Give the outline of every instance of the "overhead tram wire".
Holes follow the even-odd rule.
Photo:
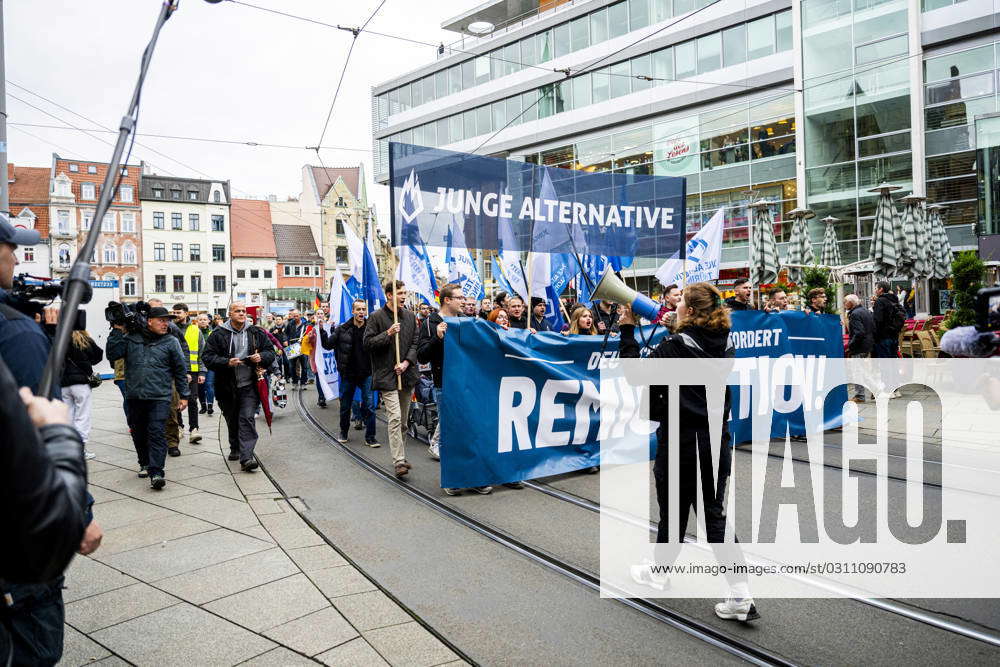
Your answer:
[[[349,32],[357,30],[371,35],[439,49],[439,44],[400,35],[324,22],[314,19],[264,7],[237,0],[225,0],[231,3],[333,29]],[[454,53],[486,58],[490,60],[518,66],[523,69],[535,69],[549,73],[558,73],[569,76],[584,72],[570,68],[554,68],[541,65],[527,63],[486,53],[478,53],[449,46],[445,49]],[[608,76],[649,81],[701,83],[727,87],[754,88],[751,84],[728,83],[707,81],[695,79],[679,79],[607,72]],[[788,88],[788,92],[796,92],[798,89]]]

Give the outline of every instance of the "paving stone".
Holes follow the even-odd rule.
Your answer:
[[[346,565],[347,561],[329,545],[324,544],[320,546],[312,546],[287,550],[288,554],[303,571],[307,572]]]
[[[299,570],[283,551],[276,548],[266,550],[173,577],[157,582],[157,586],[192,603],[199,605],[280,579],[296,574]]]
[[[193,454],[189,454],[186,458],[182,457],[185,463],[205,468],[217,472],[224,472],[228,470],[227,461],[219,452],[211,452],[204,450]]]
[[[277,626],[328,606],[328,602],[312,583],[302,573],[220,599],[207,604],[205,608],[256,632]]]
[[[336,609],[329,607],[265,631],[265,636],[298,652],[313,656],[358,636],[358,633]]]
[[[456,660],[458,656],[427,630],[416,622],[367,631],[363,633],[364,638],[389,662],[394,665],[422,666],[429,667]]]
[[[168,469],[168,473],[170,481],[180,482],[188,486],[190,480],[208,476],[219,473],[218,471],[192,464],[186,464],[178,466],[172,466]]]
[[[63,592],[63,600],[67,603],[137,583],[137,580],[89,557],[77,556],[72,561],[65,575],[65,588]]]
[[[148,582],[153,582],[267,549],[273,546],[260,540],[225,529],[211,531],[176,539],[165,544],[157,544],[117,554],[104,555],[98,550],[94,555],[105,563]]]
[[[317,656],[316,659],[326,665],[341,667],[368,667],[381,666],[389,664],[362,638],[356,638]]]
[[[245,473],[241,471],[234,474],[234,477],[241,490],[245,493],[263,493],[275,491],[277,490],[266,475],[260,472],[252,473]]]
[[[202,519],[221,526],[235,530],[246,528],[258,525],[257,517],[246,503],[199,491],[196,495],[190,495],[169,500],[163,503],[164,506],[179,512]]]
[[[282,513],[285,511],[280,504],[273,499],[251,499],[248,501],[250,506],[258,517],[262,515],[277,514]]]
[[[176,598],[142,583],[129,586],[86,598],[66,605],[66,622],[82,632],[91,634],[95,631],[175,604],[179,602]]]
[[[178,484],[170,484],[170,469],[169,463],[165,474],[168,481],[167,487],[159,491],[155,491],[150,488],[148,479],[137,477],[136,471],[122,468],[100,472],[90,476],[88,480],[89,484],[103,487],[119,493],[155,504],[161,505],[167,500],[200,492],[196,489]]]
[[[314,531],[307,527],[299,529],[277,530],[267,530],[272,539],[286,549],[294,549],[311,546],[325,545],[324,540]],[[266,518],[270,515],[265,515],[260,518]]]
[[[273,642],[187,603],[181,603],[94,633],[93,638],[133,664],[146,665],[190,667],[194,665],[234,665],[261,654],[275,647]]]
[[[104,503],[96,514],[100,526],[105,530],[113,529],[139,522],[154,522],[157,518],[173,514],[170,510],[132,498],[122,498],[122,499]]]
[[[226,473],[210,473],[206,475],[184,480],[183,484],[208,492],[226,497],[241,502],[245,502],[244,496],[230,474]]]
[[[111,656],[90,664],[96,665],[100,665],[103,667],[130,667],[130,663],[127,662],[116,656]]]
[[[169,516],[161,517],[152,522],[133,523],[126,526],[105,531],[100,550],[101,554],[108,555],[165,542],[199,533],[215,530],[217,526],[193,517],[171,512]],[[103,505],[95,508],[95,516],[103,528],[101,512]]]
[[[88,475],[107,470],[114,469],[118,466],[95,459],[91,459],[86,461]],[[88,450],[89,452],[89,445]]]
[[[107,650],[70,626],[65,625],[64,632],[63,654],[59,664],[68,667],[77,667],[91,664],[100,659],[111,656],[111,652]]]
[[[369,630],[409,622],[413,620],[409,614],[380,590],[376,590],[333,598],[331,601],[334,605],[354,627],[361,631]]]
[[[328,599],[377,589],[373,583],[352,566],[345,565],[343,566],[311,571],[308,575]]]
[[[275,544],[276,542],[268,532],[262,526],[258,525],[253,527],[240,529],[240,532],[254,537],[258,539],[263,540],[271,544]]]
[[[315,662],[301,655],[283,647],[278,647],[241,664],[241,667],[280,667],[304,665],[315,665]]]
[[[248,500],[265,499],[279,499],[283,498],[282,494],[276,490],[272,492],[260,493],[250,493],[244,495]]]
[[[88,485],[88,490],[94,499],[94,503],[95,505],[121,499],[128,497],[111,490],[98,486],[92,485]]]
[[[280,500],[275,503],[282,507],[282,512],[278,514],[267,515],[260,517],[260,522],[264,527],[270,531],[294,530],[299,529],[310,529],[303,519],[287,505],[287,501]]]

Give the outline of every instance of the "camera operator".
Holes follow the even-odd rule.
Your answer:
[[[173,457],[181,455],[179,447],[183,426],[182,410],[179,406],[179,396],[176,391],[172,394],[171,407],[166,426],[166,437],[168,454]],[[184,359],[190,359],[190,353],[184,333],[171,319],[168,323],[167,333],[179,341]],[[162,300],[153,298],[147,301],[149,308],[164,307]],[[189,372],[186,378],[190,386],[192,378]]]
[[[150,307],[145,328],[127,333],[123,325],[114,325],[107,342],[107,356],[110,362],[125,358],[125,391],[134,444],[140,467],[139,477],[149,476],[151,489],[160,490],[165,486],[164,468],[167,451],[166,426],[168,415],[173,410],[171,402],[172,387],[179,397],[178,410],[186,410],[189,393],[188,361],[175,337],[168,334],[168,326],[171,315],[164,307]]]

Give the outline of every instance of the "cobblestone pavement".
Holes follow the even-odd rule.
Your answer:
[[[94,393],[93,428],[88,447],[97,457],[89,462],[90,490],[95,499],[94,516],[106,533],[101,548],[89,557],[76,557],[65,576],[66,631],[63,665],[109,664],[206,665],[291,665],[317,662],[330,665],[424,665],[463,664],[452,651],[311,529],[296,512],[297,499],[286,499],[262,472],[246,474],[224,456],[218,436],[226,433],[218,410],[213,418],[201,414],[201,444],[181,443],[182,457],[167,459],[167,487],[158,493],[149,488],[148,480],[138,478],[136,458],[124,419],[118,389],[107,381]],[[266,439],[262,438],[261,455],[266,458]]]

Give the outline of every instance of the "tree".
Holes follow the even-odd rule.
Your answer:
[[[985,273],[985,264],[974,251],[966,251],[957,254],[952,263],[952,278],[954,301],[956,308],[945,321],[944,325],[947,329],[975,324],[976,320],[975,306],[977,292],[982,286]]]
[[[839,314],[836,293],[836,287],[829,282],[830,269],[813,266],[803,269],[803,300],[807,299],[810,291],[816,288],[823,288],[827,296],[827,302],[824,312],[828,314]]]

